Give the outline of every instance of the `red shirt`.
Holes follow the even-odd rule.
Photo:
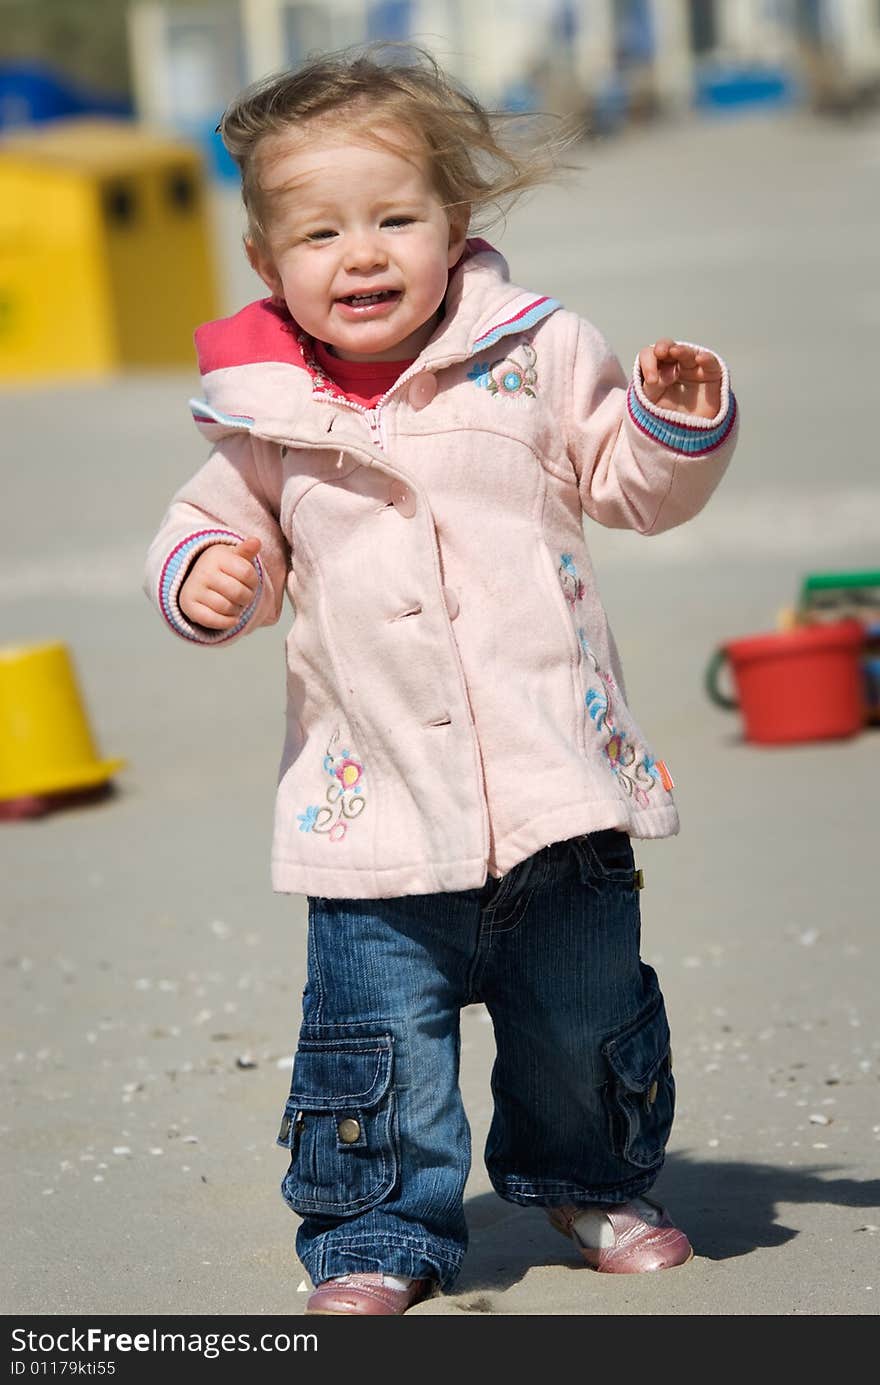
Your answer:
[[[354,361],[344,360],[330,353],[324,344],[317,340],[313,342],[314,357],[321,370],[355,402],[371,408],[377,401],[413,363],[415,358],[391,361]]]

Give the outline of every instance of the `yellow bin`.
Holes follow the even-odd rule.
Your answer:
[[[126,121],[78,117],[5,133],[0,141],[0,383],[9,385],[49,377],[103,376],[121,369],[191,365],[193,325],[219,315],[207,189],[200,154],[187,144]]]
[[[103,760],[98,755],[80,695],[70,655],[63,643],[0,647],[0,801],[88,788],[104,783],[126,763],[123,759]]]

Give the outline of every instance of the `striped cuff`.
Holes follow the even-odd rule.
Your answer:
[[[680,454],[687,456],[703,456],[716,450],[724,444],[732,433],[736,421],[737,407],[736,400],[730,385],[729,371],[725,362],[714,353],[722,366],[721,401],[718,414],[712,420],[681,412],[659,408],[650,402],[644,392],[642,372],[637,358],[634,367],[632,380],[627,393],[627,409],[631,421],[640,433]],[[709,350],[692,343],[685,344],[699,350]]]
[[[191,623],[180,609],[177,597],[192,562],[202,551],[214,544],[221,543],[233,545],[244,541],[244,537],[226,529],[199,530],[176,545],[166,560],[159,581],[159,602],[162,613],[171,629],[181,637],[200,644],[216,644],[230,640],[239,633],[251,617],[259,604],[263,585],[263,571],[259,556],[253,560],[256,564],[260,580],[254,599],[242,614],[236,625],[228,630],[212,630]]]

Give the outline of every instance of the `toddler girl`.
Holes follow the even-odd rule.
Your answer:
[[[667,1019],[655,972],[639,960],[639,877],[629,839],[665,837],[679,830],[670,775],[634,722],[584,540],[583,518],[652,535],[695,516],[718,483],[733,451],[736,409],[724,363],[704,348],[664,338],[640,350],[630,384],[598,330],[555,301],[512,284],[502,255],[472,233],[496,208],[548,177],[549,158],[505,151],[486,112],[429,59],[380,61],[372,51],[329,56],[250,88],[228,108],[220,129],[241,169],[249,259],[271,295],[196,332],[204,396],[192,409],[213,450],[201,470],[176,493],[148,554],[146,589],[172,630],[195,646],[224,646],[279,618],[286,589],[295,614],[287,640],[288,722],[278,784],[272,864],[274,890],[308,896],[308,980],[290,1093],[277,1141],[292,1155],[282,1194],[300,1218],[296,1248],[315,1284],[307,1312],[394,1315],[455,1280],[467,1243],[462,1194],[470,1163],[469,1131],[458,1087],[460,1008],[483,1001],[495,1025],[494,1114],[484,1155],[494,1188],[511,1203],[542,1206],[595,1270],[622,1274],[680,1265],[693,1253],[686,1237],[647,1194],[662,1165],[675,1105]]]

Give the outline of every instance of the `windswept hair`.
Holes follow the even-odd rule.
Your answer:
[[[241,92],[228,107],[218,126],[223,142],[240,169],[249,234],[257,245],[265,245],[269,207],[261,181],[263,140],[293,129],[307,139],[310,122],[320,122],[322,130],[356,133],[359,138],[403,154],[426,157],[435,192],[450,213],[457,207],[470,208],[469,230],[474,234],[496,224],[522,194],[556,177],[566,166],[561,157],[582,136],[579,123],[558,121],[554,133],[525,141],[514,126],[532,123],[535,118],[488,111],[470,92],[447,75],[428,51],[410,44],[373,43],[315,57],[302,66],[261,79]],[[411,134],[406,147],[374,133],[376,125],[392,125]]]

